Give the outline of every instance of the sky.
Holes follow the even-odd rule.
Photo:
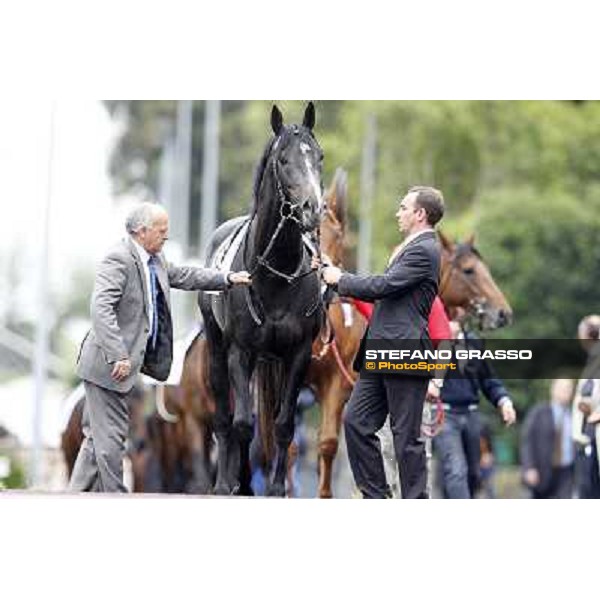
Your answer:
[[[118,131],[100,101],[60,100],[54,102],[30,100],[10,102],[2,100],[0,114],[0,164],[2,172],[2,206],[5,215],[0,242],[0,282],[6,283],[8,262],[15,259],[20,285],[0,285],[0,315],[9,303],[28,318],[34,318],[37,312],[40,256],[43,248],[43,227],[46,202],[50,203],[48,270],[50,290],[55,294],[67,289],[73,269],[83,266],[91,269],[96,261],[108,247],[123,235],[123,215],[130,202],[114,204],[108,172],[108,159]],[[51,130],[53,142],[51,151]]]

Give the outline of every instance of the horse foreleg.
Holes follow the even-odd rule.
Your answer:
[[[206,494],[210,491],[211,485],[211,480],[209,472],[207,468],[206,446],[205,437],[207,434],[206,427],[203,423],[199,423],[195,415],[187,413],[185,417],[186,441],[189,451],[191,466],[191,478],[187,485],[187,492],[194,494]]]
[[[238,347],[232,347],[228,359],[228,368],[230,376],[230,383],[232,387],[234,396],[234,410],[233,427],[239,446],[239,462],[236,475],[240,495],[253,495],[251,485],[250,450],[250,444],[254,433],[253,418],[253,405],[250,393],[250,378],[252,370],[252,365],[249,355]]]
[[[344,387],[341,374],[336,372],[331,378],[319,398],[321,411],[321,422],[319,434],[318,456],[319,464],[319,484],[318,493],[320,498],[333,498],[332,483],[333,462],[336,456],[338,449],[342,413],[348,394]]]
[[[213,396],[215,400],[215,408],[214,427],[217,440],[217,475],[214,490],[215,495],[229,495],[234,491],[229,474],[229,465],[233,442],[232,437],[232,424],[229,397],[229,383],[227,375],[226,360],[221,350],[216,350],[211,361],[210,380]]]
[[[275,433],[276,451],[273,472],[267,491],[268,496],[285,497],[285,482],[287,473],[288,457],[288,448],[293,439],[298,395],[309,365],[311,356],[311,344],[295,354],[290,363],[285,365],[284,372],[287,376],[283,392],[280,408],[275,421]]]

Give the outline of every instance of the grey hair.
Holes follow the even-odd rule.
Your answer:
[[[126,231],[131,235],[138,233],[143,228],[151,227],[155,219],[162,214],[166,214],[165,209],[159,204],[148,202],[142,202],[132,209],[126,218],[125,223]]]

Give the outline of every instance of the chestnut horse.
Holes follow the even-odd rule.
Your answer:
[[[308,374],[307,381],[315,390],[321,412],[318,443],[318,470],[319,476],[318,495],[322,498],[329,498],[333,497],[331,484],[334,458],[337,454],[343,407],[349,398],[356,377],[352,368],[352,363],[367,325],[367,321],[351,301],[337,298],[328,305],[325,327],[313,345],[313,357]],[[347,174],[339,168],[325,196],[326,207],[321,224],[321,248],[335,266],[344,267],[347,215]]]

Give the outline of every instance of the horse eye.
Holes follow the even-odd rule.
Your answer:
[[[467,268],[463,269],[463,271],[464,274],[470,276],[475,274],[475,269],[473,268]]]
[[[288,160],[287,157],[283,156],[280,156],[278,160],[281,165],[284,166],[288,164]]]

